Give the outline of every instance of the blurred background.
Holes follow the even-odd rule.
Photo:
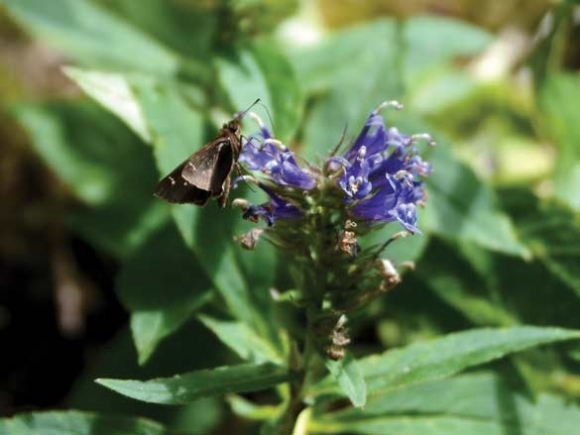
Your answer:
[[[574,326],[579,322],[561,308],[575,309],[580,292],[578,210],[580,206],[580,2],[536,0],[383,0],[228,0],[0,0],[0,346],[0,415],[59,407],[137,413],[183,426],[195,415],[197,427],[214,427],[224,411],[215,399],[197,402],[192,413],[134,403],[92,386],[95,373],[147,376],[178,371],[220,360],[218,350],[200,364],[198,352],[182,352],[185,339],[190,350],[210,339],[198,325],[184,324],[143,367],[138,366],[128,327],[129,311],[116,292],[120,269],[168,212],[150,198],[157,179],[151,152],[139,136],[87,97],[62,68],[71,65],[93,70],[142,72],[170,78],[184,86],[187,103],[201,111],[218,110],[206,119],[225,119],[261,95],[242,83],[215,83],[215,57],[240,54],[245,44],[267,44],[263,52],[287,58],[301,88],[303,106],[293,114],[294,125],[280,128],[299,150],[306,143],[337,142],[345,125],[354,126],[383,99],[401,99],[408,111],[422,120],[420,125],[448,146],[455,159],[495,196],[515,228],[528,218],[536,222],[557,221],[547,237],[528,237],[525,249],[513,239],[498,248],[484,241],[486,232],[471,238],[480,247],[528,259],[501,259],[502,268],[511,269],[510,284],[487,270],[471,244],[451,244],[455,232],[429,216],[425,233],[436,234],[422,254],[423,277],[438,275],[433,256],[446,257],[452,264],[456,255],[473,260],[463,280],[474,274],[495,289],[484,295],[449,294],[411,278],[408,287],[396,291],[389,304],[401,308],[373,329],[383,344],[394,345],[411,340],[414,334],[436,334],[447,328],[429,318],[428,310],[413,306],[439,305],[438,315],[457,328],[473,325],[503,325],[517,320]],[[503,292],[501,281],[510,289],[524,275],[532,282],[552,283],[529,314],[508,310],[518,303],[507,302],[505,312],[480,303]],[[210,121],[205,123],[202,136],[185,145],[182,160],[217,132]],[[580,392],[577,381],[549,386],[573,398]],[[543,319],[538,310],[552,298],[559,298],[558,307]],[[281,79],[272,94],[285,94],[285,82]],[[360,47],[368,47],[372,55],[356,57]],[[306,155],[324,154],[324,150],[304,149]],[[556,203],[548,208],[538,205],[548,198]],[[553,245],[570,249],[550,250]]]

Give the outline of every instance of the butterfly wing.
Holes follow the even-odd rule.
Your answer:
[[[228,180],[234,163],[231,143],[229,139],[219,138],[207,144],[174,169],[171,173],[162,179],[158,184],[155,195],[171,203],[191,203],[204,206],[211,197],[218,197],[222,195],[224,183]]]

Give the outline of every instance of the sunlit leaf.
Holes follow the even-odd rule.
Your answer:
[[[444,377],[450,376],[472,366],[482,364],[525,349],[549,343],[580,338],[580,332],[556,328],[525,326],[500,329],[480,329],[452,334],[425,342],[416,343],[400,349],[391,350],[379,355],[374,355],[358,360],[358,364],[366,382],[369,396],[388,390]],[[328,378],[312,388],[312,392],[321,393],[330,391],[337,392]]]
[[[77,68],[67,67],[64,72],[72,79],[89,95],[121,119],[137,134],[146,142],[150,142],[150,136],[144,121],[142,111],[140,106],[136,100],[126,76],[121,74],[107,73],[79,69]]]
[[[27,29],[34,35],[64,51],[87,66],[130,69],[166,75],[175,73],[179,68],[179,57],[150,37],[100,6],[96,2],[88,0],[55,0],[48,2],[41,0],[2,0],[9,12]]]
[[[312,428],[315,433],[395,433],[405,428],[408,435],[428,433],[462,434],[481,433],[487,435],[501,435],[512,432],[524,435],[562,435],[573,433],[580,421],[580,409],[574,404],[550,395],[542,394],[535,401],[513,390],[506,380],[492,373],[482,373],[465,375],[450,379],[429,382],[406,388],[398,389],[373,397],[363,409],[347,409],[319,417],[313,421]],[[335,432],[329,432],[326,428],[333,428]],[[426,428],[430,423],[433,428]]]
[[[310,160],[325,155],[340,141],[343,131],[348,127],[346,141],[358,134],[368,114],[384,101],[400,98],[402,90],[401,83],[401,70],[397,68],[399,58],[397,53],[397,30],[394,21],[378,20],[374,22],[351,27],[333,34],[321,44],[299,50],[292,54],[290,58],[297,72],[297,77],[304,88],[312,92],[318,92],[320,96],[311,107],[306,118],[302,155]]]
[[[577,110],[576,102],[580,97],[580,75],[555,74],[548,77],[543,88],[541,89],[540,100],[545,116],[546,127],[553,137],[554,142],[558,149],[554,179],[554,192],[556,197],[565,201],[576,210],[580,210],[580,148],[578,144],[580,140],[580,116]]]
[[[366,396],[367,390],[364,378],[355,360],[349,352],[343,359],[337,361],[328,359],[325,362],[327,368],[342,390],[345,395],[350,399],[354,407],[364,407],[366,402]]]
[[[241,358],[244,360],[256,363],[271,362],[282,363],[282,355],[266,341],[261,336],[257,335],[255,330],[240,322],[226,321],[215,319],[208,316],[200,315],[199,320],[209,329],[225,344]]]
[[[403,77],[408,88],[412,89],[414,81],[429,70],[453,59],[468,56],[474,56],[479,54],[493,42],[493,35],[478,27],[468,23],[454,19],[438,16],[417,16],[406,20],[403,26],[403,38],[400,42],[401,47],[404,51],[404,72]]]

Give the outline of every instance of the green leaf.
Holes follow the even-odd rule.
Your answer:
[[[450,379],[434,381],[391,391],[386,394],[375,396],[367,404],[363,410],[349,409],[321,416],[312,423],[312,428],[318,433],[329,433],[324,430],[329,426],[335,429],[334,433],[373,433],[370,428],[381,429],[386,433],[399,433],[394,429],[407,424],[407,434],[440,433],[436,431],[448,430],[447,434],[467,435],[471,433],[481,433],[487,435],[503,435],[507,433],[516,433],[520,435],[566,435],[574,432],[580,423],[580,408],[555,396],[543,394],[533,400],[521,393],[514,392],[507,381],[492,373],[478,373],[465,375]],[[424,427],[430,423],[434,426],[432,430]]]
[[[107,3],[108,9],[113,9],[126,20],[168,46],[174,48],[190,59],[206,59],[211,53],[213,37],[218,29],[221,16],[218,8],[209,8],[202,3],[196,2],[182,3],[168,2],[164,0],[148,0],[145,6],[140,2],[136,2],[132,0],[118,0],[112,3]],[[195,28],[195,32],[190,31]]]
[[[382,435],[422,435],[426,434],[433,435],[501,435],[505,434],[503,425],[494,422],[471,420],[461,417],[433,416],[421,417],[399,416],[389,416],[387,417],[378,417],[349,422],[340,422],[340,423],[325,421],[319,424],[312,424],[311,428],[315,434]],[[543,435],[557,435],[547,432]],[[518,431],[518,435],[525,435]]]
[[[140,365],[146,362],[162,339],[172,333],[192,317],[193,313],[209,300],[211,284],[191,253],[186,247],[173,226],[167,227],[150,237],[138,251],[124,262],[116,284],[118,294],[124,305],[131,312],[131,328],[139,359]]]
[[[574,291],[576,295],[580,297],[580,278],[577,272],[580,261],[580,227],[578,217],[578,213],[571,209],[569,205],[553,200],[541,200],[532,193],[522,189],[503,190],[501,198],[515,220],[522,238],[530,248],[535,258],[542,262],[558,279]],[[561,301],[561,297],[557,298]]]
[[[145,402],[164,404],[184,404],[200,398],[219,395],[232,392],[249,392],[263,390],[292,379],[293,375],[286,369],[273,364],[256,365],[252,364],[227,366],[191,372],[169,378],[162,378],[145,381],[106,379],[97,379],[97,382],[123,395]]]
[[[280,407],[272,405],[258,405],[248,400],[241,396],[233,394],[229,394],[226,399],[232,410],[235,414],[245,419],[261,421],[269,420],[272,421],[280,414]]]
[[[492,189],[478,181],[472,171],[452,157],[446,144],[438,142],[438,146],[429,154],[428,161],[433,165],[434,171],[427,180],[428,204],[424,211],[424,225],[432,231],[446,238],[473,242],[488,249],[512,255],[529,256],[529,252],[517,238],[511,220],[498,208]]]
[[[0,419],[0,433],[4,435],[102,435],[120,434],[159,435],[169,435],[170,431],[165,430],[162,425],[146,419],[141,418],[105,415],[93,413],[76,411],[55,411],[47,412],[23,413],[11,418]]]
[[[542,205],[533,222],[529,220],[521,226],[522,237],[526,237],[530,241],[531,247],[538,258],[545,263],[549,270],[572,289],[580,298],[580,278],[577,272],[580,261],[580,228],[578,224],[577,214],[571,210],[554,202],[550,202]]]
[[[441,243],[433,243],[430,247],[416,272],[421,278],[425,285],[436,293],[438,297],[459,311],[476,326],[511,326],[517,323],[517,316],[509,312],[494,296],[493,290],[497,288],[497,281],[499,277],[499,271],[495,270],[492,264],[481,265],[480,276],[476,276],[475,272],[465,260],[465,254],[469,249],[465,243],[461,248],[463,256],[458,255],[456,245],[448,245]],[[471,250],[472,258],[475,258],[476,252],[472,245]],[[483,253],[478,259],[483,262]]]
[[[88,0],[53,0],[49,2],[42,0],[4,0],[5,5],[14,18],[36,37],[57,47],[83,64],[101,68],[128,69],[165,75],[175,74],[179,67],[179,57],[153,39],[96,4]]]
[[[283,355],[280,355],[279,351],[257,334],[255,330],[240,322],[226,321],[216,319],[203,315],[199,315],[198,319],[209,329],[226,345],[238,355],[241,359],[255,363],[262,363],[266,362],[283,363]]]
[[[66,75],[70,78],[89,95],[107,109],[116,115],[144,141],[149,143],[150,137],[143,116],[141,108],[137,101],[128,81],[126,76],[122,74],[98,72],[69,67],[64,70]]]
[[[556,74],[548,78],[540,94],[540,101],[545,117],[547,127],[558,147],[556,166],[554,174],[554,188],[555,196],[563,200],[576,210],[580,210],[580,148],[578,144],[580,140],[580,117],[577,110],[577,102],[580,98],[580,75],[562,74]]]
[[[325,156],[340,141],[342,133],[347,126],[347,140],[358,133],[369,113],[385,100],[398,99],[401,95],[401,67],[398,46],[398,33],[394,21],[378,20],[374,22],[356,26],[335,33],[321,44],[299,50],[292,54],[291,60],[297,72],[297,77],[305,90],[322,94],[311,107],[306,119],[302,155],[309,160],[321,155]],[[372,41],[381,41],[380,44]]]
[[[72,217],[72,226],[97,245],[120,256],[126,255],[134,249],[153,231],[167,220],[167,210],[155,201],[148,186],[153,186],[157,178],[152,157],[144,149],[136,137],[114,118],[93,105],[68,103],[42,106],[20,105],[14,109],[15,116],[28,132],[35,150],[60,179],[67,185],[76,196],[93,208],[76,210]]]
[[[235,250],[239,248],[232,242],[234,223],[240,216],[230,209],[219,209],[212,204],[205,208],[179,205],[170,207],[178,228],[188,247],[193,250],[201,266],[223,298],[234,316],[266,336],[272,336],[269,322],[264,319],[261,312],[254,306],[245,277],[236,258]],[[142,108],[146,124],[153,140],[154,152],[160,174],[164,175],[171,170],[203,144],[203,117],[189,106],[180,92],[181,87],[172,87],[158,83],[154,80],[143,78],[132,80],[132,87]]]
[[[350,353],[346,353],[345,358],[337,361],[329,359],[325,361],[326,366],[344,393],[350,400],[353,406],[360,408],[365,406],[367,389],[363,376],[355,360]]]
[[[272,116],[273,128],[276,137],[286,142],[292,138],[297,128],[302,112],[304,102],[292,68],[287,59],[271,43],[264,42],[254,44],[251,49],[239,52],[236,58],[221,58],[216,60],[216,66],[221,84],[229,95],[236,109],[240,111],[248,107],[256,98],[260,98]]]
[[[501,329],[479,329],[447,335],[441,338],[410,345],[404,348],[391,350],[381,354],[359,359],[358,364],[367,384],[369,396],[389,390],[426,381],[450,376],[466,368],[485,363],[502,357],[508,354],[544,344],[580,338],[580,331],[545,327],[521,326]],[[312,389],[315,394],[337,390],[327,378]]]
[[[481,28],[452,18],[423,16],[410,18],[404,22],[401,47],[404,51],[404,72],[403,77],[407,86],[411,91],[418,77],[423,75],[430,70],[458,57],[472,56],[480,53],[493,42],[494,36]]]

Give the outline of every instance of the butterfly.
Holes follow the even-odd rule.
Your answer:
[[[221,207],[226,206],[230,188],[230,175],[236,165],[242,149],[241,119],[252,107],[261,100],[258,99],[244,111],[239,113],[231,120],[223,125],[217,136],[179,165],[159,182],[155,191],[154,195],[170,203],[188,203],[203,206],[212,198],[216,199]]]

